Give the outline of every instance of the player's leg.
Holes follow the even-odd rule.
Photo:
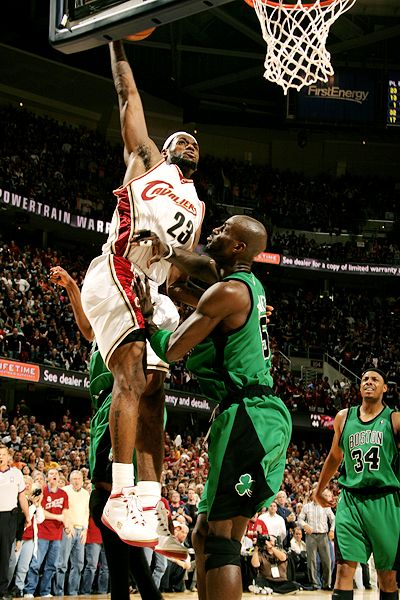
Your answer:
[[[146,359],[147,363],[146,388],[140,399],[136,440],[138,479],[136,492],[143,508],[143,516],[149,529],[154,530],[159,538],[158,544],[155,548],[156,553],[170,558],[187,559],[187,551],[174,537],[169,531],[168,512],[161,499],[161,476],[164,458],[164,431],[166,415],[164,406],[165,402],[164,381],[170,365],[160,360],[147,342]],[[173,331],[179,323],[179,314],[176,307],[170,299],[153,288],[152,297],[154,308],[153,320],[159,327]]]
[[[143,366],[145,343],[144,321],[132,286],[134,275],[132,264],[123,257],[112,255],[103,255],[93,260],[87,272],[81,294],[83,309],[93,329],[98,347],[104,362],[113,375],[113,386],[109,422],[113,456],[112,475],[112,493],[105,507],[103,517],[104,523],[128,543],[139,545],[155,544],[157,540],[145,530],[145,525],[134,495],[133,451],[136,443],[136,433],[140,398],[145,388],[145,376]]]
[[[205,561],[207,600],[224,600],[228,598],[231,600],[239,600],[242,596],[241,555],[241,540],[246,530],[248,518],[239,516],[231,519],[208,522],[209,530],[204,549],[206,557]]]
[[[165,396],[164,389],[165,371],[152,370],[148,370],[146,376],[146,387],[139,401],[138,423],[137,427],[136,444],[138,476],[139,482],[157,482],[158,487],[156,503],[161,495],[161,477],[164,455],[164,429],[163,425],[164,413],[164,400]]]
[[[204,549],[205,543],[208,533],[208,525],[206,512],[200,512],[198,516],[192,535],[192,543],[195,551],[196,563],[198,596],[199,600],[207,600],[206,589],[205,553]]]
[[[147,527],[158,535],[158,542],[155,548],[156,553],[162,556],[184,560],[187,558],[187,549],[178,542],[169,530],[168,512],[161,499],[161,486],[160,482],[164,456],[164,429],[166,417],[164,401],[165,397],[164,382],[168,366],[166,364],[156,365],[153,359],[160,361],[148,347],[148,360],[151,364],[151,368],[147,371],[145,391],[140,400],[137,435],[136,439],[138,482],[136,486],[136,493],[143,509],[143,514]]]
[[[117,348],[113,353],[108,365],[114,379],[109,422],[113,454],[112,477],[112,492],[104,509],[103,520],[104,524],[117,533],[122,540],[131,545],[144,546],[155,545],[158,539],[154,531],[150,531],[146,524],[134,490],[134,473],[132,459],[135,446],[139,407],[139,402],[145,388],[145,377],[143,369],[143,357],[145,345],[142,341],[135,342],[131,341]]]
[[[397,571],[399,569],[400,555],[400,524],[399,520],[400,498],[400,492],[386,494],[368,499],[365,503],[364,510],[364,518],[366,522],[370,524],[370,536],[375,564],[377,571],[381,600],[393,600],[398,598]]]
[[[126,343],[116,349],[111,357],[108,365],[114,379],[114,383],[112,391],[112,400],[110,410],[110,429],[114,463],[129,465],[132,470],[132,458],[134,449],[136,445],[136,436],[140,398],[144,392],[146,381],[143,369],[143,357],[145,346],[143,341]],[[123,487],[133,485],[133,471],[131,476],[122,476],[113,481],[113,491],[119,490]]]
[[[378,570],[377,572],[380,591],[380,600],[398,600],[397,572],[393,570]]]
[[[336,580],[334,586],[334,590],[332,595],[332,599],[337,600],[351,600],[353,597],[353,583],[357,562],[350,561],[338,560],[336,570]]]

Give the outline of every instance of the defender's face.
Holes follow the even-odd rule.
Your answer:
[[[383,377],[378,373],[374,371],[367,371],[363,376],[361,380],[360,389],[361,395],[363,399],[370,400],[377,399],[381,398],[383,394],[387,391],[387,386],[384,382]]]
[[[205,249],[209,255],[213,257],[226,256],[232,246],[235,242],[232,219],[229,219],[220,226],[213,229],[211,234],[207,238],[207,242]]]

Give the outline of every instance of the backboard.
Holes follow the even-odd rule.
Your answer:
[[[52,46],[65,53],[73,53],[92,48],[150,28],[166,24],[214,7],[226,4],[232,0],[50,0],[49,40]]]

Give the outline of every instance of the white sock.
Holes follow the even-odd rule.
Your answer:
[[[119,493],[123,487],[127,487],[134,486],[134,468],[132,463],[128,464],[122,463],[118,463],[114,462],[112,465],[112,493]]]
[[[147,508],[150,507],[155,507],[161,497],[161,483],[154,481],[138,481],[136,488],[136,492],[137,496],[139,496],[142,506]]]

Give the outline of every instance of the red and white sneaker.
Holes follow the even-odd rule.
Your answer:
[[[156,531],[159,537],[159,543],[154,547],[154,551],[169,558],[173,558],[182,560],[186,560],[188,553],[187,549],[179,543],[169,531],[168,522],[168,511],[164,503],[160,500],[154,509],[144,509],[143,512],[144,519],[148,522],[150,527],[156,527]]]
[[[188,552],[187,548],[182,545],[176,540],[174,536],[170,534],[165,536],[160,536],[158,544],[155,546],[154,551],[168,558],[173,558],[181,560],[186,560],[188,556]]]
[[[121,492],[116,494],[111,494],[104,508],[101,519],[104,525],[117,534],[122,541],[130,545],[144,547],[155,547],[158,541],[158,536],[154,528],[149,526],[144,519],[140,502],[134,491],[135,487],[131,487],[123,488]]]

